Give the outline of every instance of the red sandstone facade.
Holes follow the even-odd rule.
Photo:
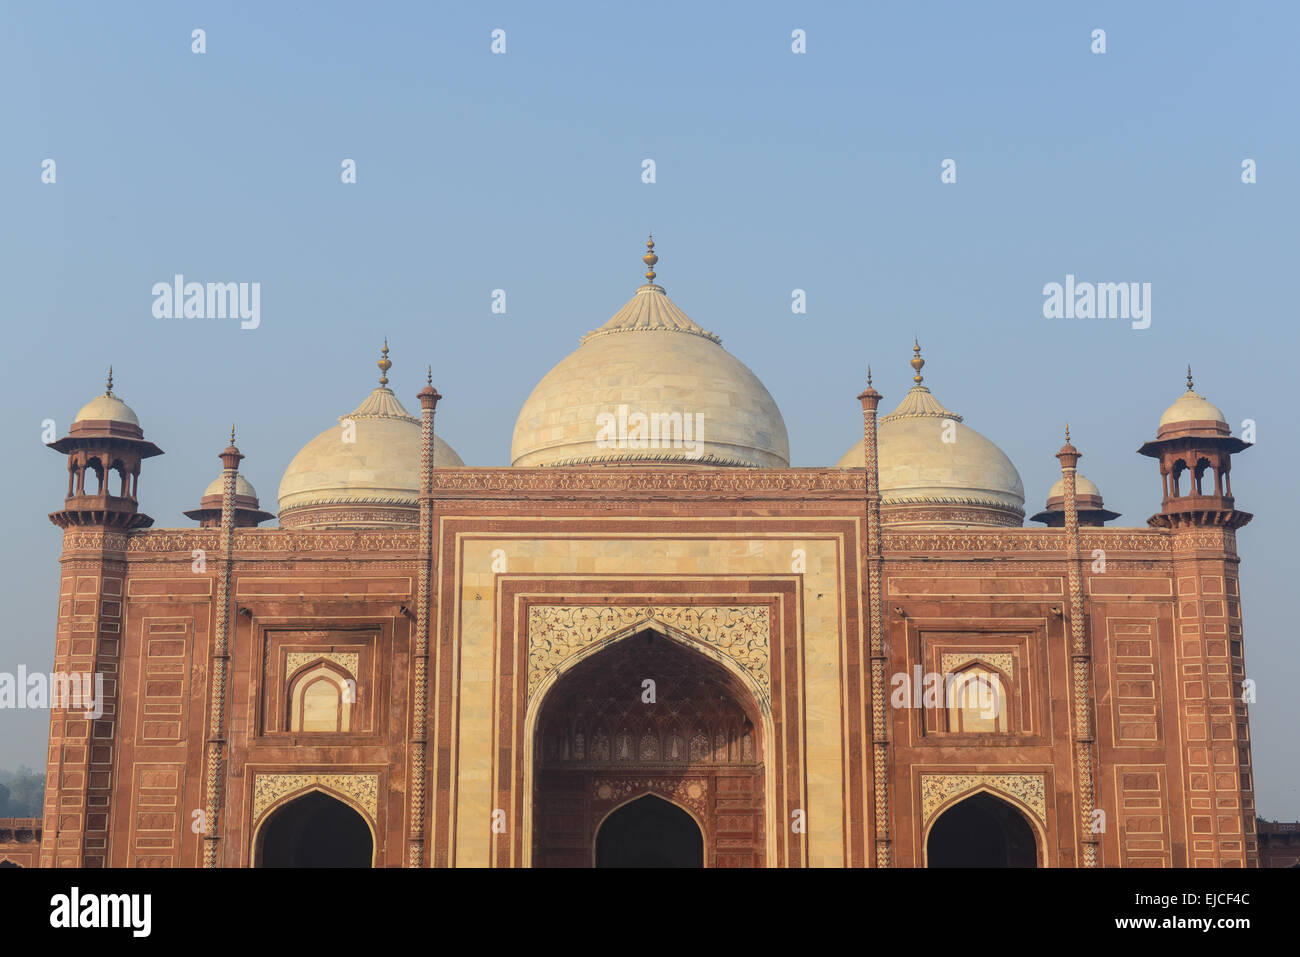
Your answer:
[[[921,866],[930,813],[975,788],[997,792],[1034,824],[1040,866],[1076,866],[1090,853],[1103,866],[1254,866],[1258,859],[1246,708],[1236,539],[1230,523],[1200,522],[1142,529],[1000,529],[882,532],[880,613],[887,651],[882,674],[941,671],[944,654],[1012,655],[1018,663],[1009,728],[999,734],[949,734],[935,711],[889,708],[884,726],[873,726],[872,657],[862,582],[867,518],[865,472],[852,470],[465,469],[435,473],[430,502],[437,527],[431,574],[437,588],[429,653],[429,710],[423,728],[411,723],[418,580],[423,565],[418,531],[234,529],[226,551],[220,528],[141,530],[73,525],[64,532],[56,670],[105,672],[110,706],[98,721],[59,711],[52,716],[43,866],[199,866],[207,843],[220,866],[249,866],[257,861],[257,823],[304,788],[331,790],[331,776],[364,773],[366,781],[336,791],[368,818],[377,866],[407,866],[412,845],[422,866],[453,866],[466,827],[490,834],[487,864],[506,867],[532,861],[580,865],[590,853],[592,819],[635,787],[677,798],[702,822],[709,864],[803,866],[818,842],[819,820],[800,833],[785,825],[810,788],[804,749],[800,577],[721,574],[674,580],[655,575],[498,576],[493,682],[496,702],[491,793],[505,820],[458,821],[460,626],[453,596],[467,588],[457,552],[474,536],[664,537],[748,535],[756,526],[790,539],[835,542],[845,597],[835,672],[842,692],[842,826],[827,858],[849,865]],[[557,737],[531,774],[520,734],[526,708],[527,630],[531,603],[574,608],[737,608],[763,615],[770,633],[770,696],[758,703],[732,680],[728,747],[751,721],[752,749],[694,775],[687,732],[683,761],[617,770],[600,793],[568,782]],[[315,652],[356,654],[356,708],[347,734],[292,734],[284,725],[285,657]],[[230,669],[216,841],[191,828],[209,785],[213,668]],[[420,820],[411,818],[413,737],[428,735],[427,802]],[[220,579],[230,570],[229,662],[216,660]],[[1086,659],[1071,654],[1071,622],[1083,626]],[[279,775],[276,792],[257,793],[257,774]],[[691,642],[693,630],[665,624],[677,643]],[[717,783],[692,793],[689,779],[702,776]],[[1072,680],[1081,663],[1092,667],[1085,684]],[[208,555],[206,573],[193,570],[198,551]],[[765,824],[764,800],[782,810]]]

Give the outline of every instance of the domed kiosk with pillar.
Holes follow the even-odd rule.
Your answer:
[[[140,464],[160,453],[110,385],[51,447],[67,457],[67,496],[51,518],[63,534],[58,614],[51,640],[55,670],[107,675],[103,716],[53,708],[41,866],[710,867],[1118,867],[1253,866],[1258,864],[1237,535],[1248,519],[1232,498],[1231,456],[1245,448],[1218,409],[1190,389],[1169,408],[1141,453],[1152,458],[1150,503],[1124,502],[1129,515],[1160,509],[1145,525],[1123,527],[1078,468],[1085,451],[1044,434],[1031,474],[1060,477],[1028,527],[1021,473],[1005,453],[930,391],[919,343],[895,342],[884,323],[866,336],[900,375],[892,400],[871,383],[815,383],[851,450],[834,465],[792,466],[786,424],[772,394],[709,328],[741,328],[734,315],[692,320],[657,281],[654,241],[645,249],[646,279],[602,326],[612,304],[582,303],[589,320],[555,332],[559,344],[594,326],[525,396],[512,435],[500,435],[500,465],[466,465],[442,438],[476,428],[474,395],[440,396],[430,376],[390,389],[388,343],[380,353],[378,388],[311,378],[314,402],[346,413],[317,436],[287,440],[274,516],[257,500],[272,454],[183,439],[185,457],[217,453],[222,471],[186,516],[158,527],[140,511]],[[139,409],[164,407],[165,392],[132,393]],[[1058,395],[1062,423],[1087,396]],[[199,835],[185,809],[202,809]],[[912,382],[900,381],[910,347]]]

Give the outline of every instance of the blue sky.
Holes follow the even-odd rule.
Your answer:
[[[912,335],[920,337],[934,394],[1007,452],[1023,475],[1031,515],[1060,471],[1053,456],[1068,418],[1082,466],[1126,524],[1141,525],[1160,505],[1156,465],[1134,453],[1182,389],[1185,364],[1234,425],[1254,418],[1259,439],[1233,469],[1238,504],[1258,516],[1240,535],[1247,663],[1260,697],[1251,711],[1258,808],[1266,817],[1300,819],[1300,748],[1293,688],[1300,677],[1287,602],[1297,571],[1292,490],[1300,465],[1292,398],[1296,376],[1297,12],[1293,4],[656,4],[10,4],[0,9],[0,217],[0,276],[4,291],[7,545],[0,585],[9,617],[0,670],[51,663],[60,534],[45,518],[63,499],[64,464],[38,441],[47,417],[63,432],[114,364],[119,392],[166,455],[145,463],[141,505],[161,526],[179,525],[213,476],[232,420],[265,508],[296,449],[357,404],[374,383],[380,339],[390,337],[393,387],[410,409],[429,362],[442,394],[438,429],[470,465],[506,465],[517,411],[539,378],[627,300],[640,281],[642,242],[655,232],[661,282],[676,302],[762,378],[786,417],[794,465],[833,464],[861,433],[857,395],[869,362],[889,409],[909,386]],[[154,319],[150,288],[180,272],[197,281],[260,281],[262,325]],[[1153,323],[1044,319],[1042,287],[1071,273],[1082,280],[1151,282]],[[7,713],[0,768],[44,760],[46,715]],[[344,158],[357,161],[357,184],[339,182]],[[790,52],[792,29],[807,31],[807,54]],[[1242,159],[1257,161],[1258,183],[1241,183]],[[807,290],[808,313],[791,314],[794,288]],[[1107,53],[1090,53],[1092,29],[1106,30]],[[507,54],[489,52],[494,28],[506,30]],[[940,163],[956,160],[957,183],[940,184]],[[43,159],[57,161],[57,183],[40,183]],[[191,53],[192,29],[206,30],[207,53]],[[495,288],[508,294],[504,317],[489,310]],[[656,160],[657,183],[641,183],[644,158]]]

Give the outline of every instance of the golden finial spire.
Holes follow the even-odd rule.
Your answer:
[[[233,446],[235,443],[235,425],[232,423],[230,439],[230,444]]]
[[[392,367],[392,362],[388,358],[389,349],[386,337],[385,336],[382,351],[382,356],[377,364],[381,371],[381,376],[379,380],[381,386],[386,387],[388,383],[387,371]]]
[[[914,382],[917,386],[921,385],[923,378],[921,374],[921,370],[925,364],[925,360],[921,356],[921,351],[918,340],[914,337],[914,357],[909,363],[915,371]]]
[[[427,372],[427,385],[432,386],[432,378],[431,365],[429,365]]]
[[[1187,382],[1188,392],[1193,391],[1193,378],[1190,363],[1187,368]]]
[[[871,368],[869,364],[867,370],[867,384],[870,388],[872,384],[872,379]]]
[[[112,367],[110,364],[108,371],[105,396],[112,396],[113,394],[112,390],[113,386],[113,372]]]
[[[645,275],[647,282],[653,284],[656,278],[654,267],[660,259],[654,252],[654,241],[651,234],[646,243],[647,252],[643,259],[643,261],[647,267],[647,271]]]
[[[1070,442],[1070,438],[1069,427],[1068,422],[1066,422],[1065,427],[1065,440],[1067,444]]]

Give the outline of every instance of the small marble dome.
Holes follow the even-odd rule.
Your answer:
[[[1075,477],[1076,490],[1075,499],[1079,525],[1083,527],[1099,527],[1119,517],[1120,513],[1106,510],[1099,487],[1077,471]],[[1065,523],[1065,499],[1064,478],[1060,478],[1050,487],[1045,509],[1032,517],[1031,521],[1041,522],[1051,527],[1063,527]]]
[[[241,473],[236,473],[235,493],[237,498],[244,497],[257,500],[257,494],[251,482]],[[204,498],[214,495],[220,497],[224,491],[222,475],[218,475],[207,487],[203,494]]]
[[[280,523],[283,527],[314,528],[418,525],[421,436],[421,421],[407,412],[387,385],[390,365],[386,343],[379,363],[382,373],[379,386],[352,412],[339,418],[339,425],[327,429],[302,448],[286,469],[278,491]],[[465,462],[435,433],[433,463],[435,468],[462,468]]]
[[[513,432],[511,460],[515,467],[653,464],[756,467],[789,467],[787,428],[775,401],[753,372],[722,348],[721,339],[692,321],[655,282],[653,240],[648,242],[646,284],[607,323],[583,337],[577,350],[561,361],[537,385],[522,407]]]
[[[916,344],[912,364],[915,370],[914,385],[893,412],[880,418],[877,427],[877,452],[883,521],[896,525],[1021,525],[1024,517],[1024,489],[1019,473],[1008,457],[992,442],[963,423],[962,417],[945,408],[922,382],[920,371],[925,363]],[[863,447],[861,439],[837,462],[837,467],[864,467]],[[953,441],[944,441],[946,433]]]
[[[1102,495],[1097,485],[1080,473],[1076,473],[1075,483],[1076,487],[1076,499],[1080,499],[1094,497],[1100,501]],[[1055,499],[1060,499],[1063,503],[1065,494],[1064,483],[1064,478],[1058,480],[1049,488],[1048,501],[1050,502]]]
[[[261,510],[256,491],[250,481],[241,473],[237,472],[235,476],[235,492],[233,520],[235,527],[253,527],[274,517],[272,513]],[[206,488],[197,508],[183,512],[186,516],[199,522],[201,527],[218,527],[221,523],[224,487],[224,473],[219,475]],[[234,437],[232,428],[231,442],[233,446]]]
[[[134,411],[112,392],[113,382],[112,370],[110,366],[107,382],[106,392],[87,403],[78,411],[73,420],[74,424],[85,422],[110,422],[121,423],[139,428],[140,423]]]
[[[1214,435],[1229,435],[1231,430],[1222,411],[1194,390],[1190,365],[1187,372],[1187,391],[1165,410],[1161,417],[1157,433],[1158,440],[1183,434]]]

